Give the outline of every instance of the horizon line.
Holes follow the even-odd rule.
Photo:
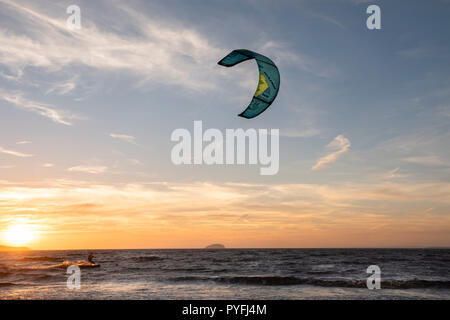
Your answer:
[[[13,249],[25,249],[22,251],[78,251],[101,250],[168,250],[235,250],[321,250],[354,249],[421,249],[450,249],[450,246],[443,246],[403,247],[335,247],[233,247],[217,248],[195,247],[165,248],[84,248],[62,249],[35,249],[25,246],[17,247],[4,245],[0,245],[0,247],[2,246]]]

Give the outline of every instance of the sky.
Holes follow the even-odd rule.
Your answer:
[[[33,234],[34,239],[25,245],[35,249],[125,248],[200,248],[215,242],[230,247],[414,247],[450,246],[450,39],[450,1],[270,1],[266,0],[228,1],[173,0],[147,1],[0,1],[0,234],[18,226]],[[173,165],[170,156],[174,143],[170,138],[174,129],[185,128],[192,132],[194,120],[202,120],[204,128],[280,129],[280,167],[277,175],[260,176],[259,165]],[[216,63],[234,49],[249,49],[268,56],[278,65],[282,83],[275,103],[259,117],[249,120],[237,116],[249,103],[258,83],[258,71],[253,60],[228,69]],[[381,7],[381,30],[368,30],[366,8],[372,3]],[[81,30],[67,28],[69,5],[79,5],[81,12]],[[11,244],[0,235],[0,244]]]

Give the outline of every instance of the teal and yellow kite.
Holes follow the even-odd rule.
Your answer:
[[[244,61],[255,59],[257,63],[259,71],[259,81],[257,89],[250,104],[239,116],[249,119],[256,117],[267,109],[273,102],[278,94],[280,83],[280,75],[277,67],[272,60],[262,55],[249,50],[241,49],[233,51],[220,61],[217,64],[228,67],[231,67]]]

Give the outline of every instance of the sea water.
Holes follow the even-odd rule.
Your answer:
[[[450,249],[238,249],[204,250],[187,249],[183,250],[91,250],[0,252],[0,299],[6,299],[450,299]],[[80,269],[80,289],[68,289],[66,268],[73,263],[83,264],[90,252],[94,252],[94,261],[101,266],[94,268],[85,267]],[[367,289],[367,267],[377,265],[381,271],[381,290],[371,290]]]

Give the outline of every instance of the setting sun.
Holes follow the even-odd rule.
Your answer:
[[[29,226],[23,225],[14,225],[10,227],[4,232],[4,238],[9,244],[14,245],[23,245],[29,243],[34,238],[35,234],[35,233]]]

